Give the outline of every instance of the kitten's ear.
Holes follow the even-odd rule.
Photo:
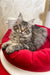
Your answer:
[[[33,19],[28,22],[28,23],[32,25],[34,24],[35,19]]]
[[[23,17],[21,13],[20,13],[17,19],[17,22],[20,23],[23,21]]]

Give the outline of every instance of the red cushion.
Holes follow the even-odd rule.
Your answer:
[[[15,51],[14,53],[8,55],[8,53],[7,55],[5,51],[3,52],[7,60],[12,64],[22,69],[30,71],[39,72],[50,71],[50,29],[46,27],[38,25],[38,26],[46,28],[48,32],[48,36],[45,43],[44,44],[41,48],[36,50],[37,51],[32,52],[29,50],[24,49],[19,51]],[[9,36],[11,32],[11,30],[10,28],[4,36],[2,40],[2,44],[7,41],[9,40]]]

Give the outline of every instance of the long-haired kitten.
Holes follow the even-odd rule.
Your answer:
[[[32,20],[28,22],[24,21],[21,13],[20,13],[16,22],[13,27],[12,31],[9,38],[10,38],[10,40],[2,45],[2,50],[6,50],[6,54],[7,52],[9,54],[15,52],[13,51],[18,51],[23,49],[27,49],[31,51],[35,51],[35,50],[40,48],[45,42],[47,37],[47,32],[46,28],[42,28],[38,26],[32,24],[33,20]]]

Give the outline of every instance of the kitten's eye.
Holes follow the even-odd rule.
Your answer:
[[[24,31],[28,34],[31,32],[28,30]]]
[[[17,31],[18,33],[18,28]]]
[[[15,30],[19,29],[20,28],[16,25],[12,28]]]

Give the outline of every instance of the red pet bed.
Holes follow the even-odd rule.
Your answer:
[[[43,27],[47,29],[48,33],[48,36],[45,43],[44,44],[41,48],[33,52],[32,52],[29,50],[24,49],[19,51],[15,51],[14,53],[8,55],[8,53],[7,55],[5,51],[3,52],[5,56],[5,57],[9,62],[17,67],[18,67],[25,70],[36,72],[41,72],[50,71],[50,29],[46,27],[38,25],[39,27]],[[10,28],[4,36],[2,40],[2,44],[7,41],[9,40],[9,36],[11,32],[11,30]]]

